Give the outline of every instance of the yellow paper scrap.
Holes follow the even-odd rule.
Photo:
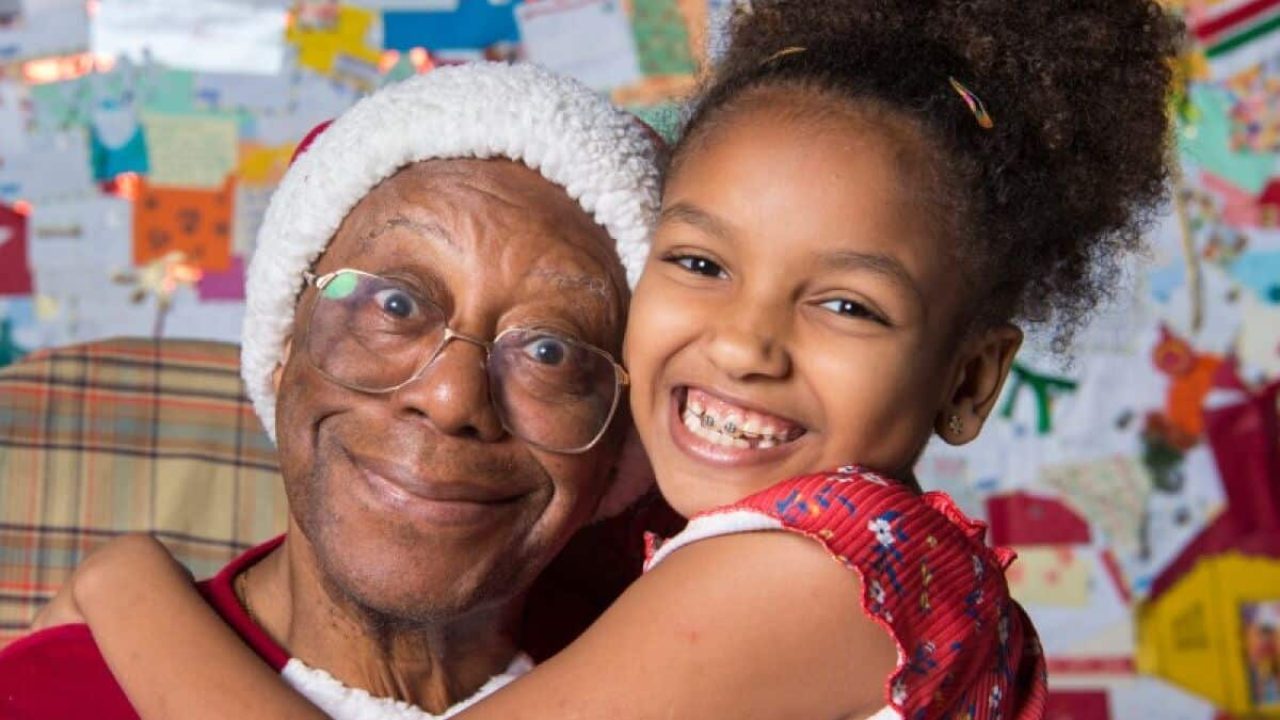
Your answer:
[[[287,32],[286,39],[298,48],[297,60],[300,65],[325,75],[332,75],[339,55],[345,55],[376,66],[381,58],[381,50],[367,43],[378,17],[374,11],[347,5],[341,5],[335,23],[330,27],[304,27],[295,23]]]
[[[1088,603],[1090,571],[1089,564],[1072,547],[1033,546],[1016,548],[1018,558],[1006,572],[1012,596],[1021,603],[1041,606],[1078,608],[1085,607]]]
[[[241,185],[270,186],[278,184],[288,167],[296,146],[292,143],[275,146],[267,146],[250,143],[243,143],[240,148],[239,166],[237,172]]]

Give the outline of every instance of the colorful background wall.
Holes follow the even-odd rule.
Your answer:
[[[1280,0],[1188,0],[1176,3],[1191,37],[1170,111],[1176,115],[1179,174],[1146,256],[1138,260],[1067,360],[1032,338],[982,439],[968,448],[931,447],[919,470],[924,483],[951,491],[970,512],[990,520],[992,539],[1020,551],[1009,580],[1041,629],[1052,673],[1055,718],[1151,718],[1280,717],[1280,461],[1277,457],[1277,393],[1280,367]],[[243,274],[265,206],[300,136],[373,89],[442,63],[523,57],[575,75],[670,133],[697,68],[719,43],[730,0],[371,0],[355,3],[271,0],[0,0],[0,365],[40,347],[120,335],[238,339]]]

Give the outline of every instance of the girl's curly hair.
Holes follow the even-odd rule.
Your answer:
[[[671,173],[715,125],[731,117],[733,110],[771,90],[796,90],[842,101],[915,126],[929,143],[930,177],[937,178],[935,215],[955,240],[970,289],[970,321],[981,326],[1013,320],[1051,326],[1054,339],[1064,345],[1114,284],[1122,256],[1141,247],[1144,228],[1165,196],[1169,169],[1169,97],[1173,67],[1183,36],[1183,25],[1153,0],[756,0],[750,10],[736,12],[726,54],[705,80],[672,157]],[[951,77],[973,91],[994,118],[994,127],[984,130],[950,82]]]

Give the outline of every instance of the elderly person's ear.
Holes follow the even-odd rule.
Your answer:
[[[272,382],[273,390],[278,396],[280,388],[280,385],[284,369],[290,359],[292,346],[292,336],[290,335],[285,338],[282,350],[281,359],[272,372]]]

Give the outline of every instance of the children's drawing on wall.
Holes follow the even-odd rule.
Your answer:
[[[0,0],[0,28],[9,26],[15,24],[21,19],[22,13],[22,0]]]
[[[1246,667],[1248,672],[1251,700],[1254,706],[1260,709],[1269,708],[1280,708],[1280,600],[1242,604],[1241,609],[1242,629]]]

